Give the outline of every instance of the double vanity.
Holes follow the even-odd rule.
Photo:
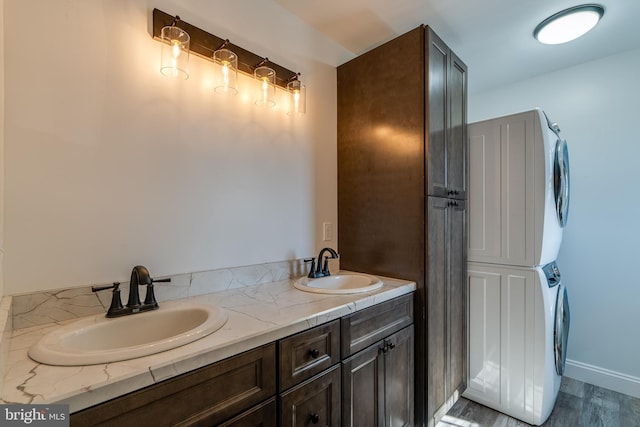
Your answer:
[[[72,425],[97,424],[100,419],[115,421],[121,415],[120,425],[126,425],[126,414],[153,414],[171,424],[193,425],[231,423],[264,417],[265,425],[296,425],[296,416],[304,417],[297,422],[325,422],[333,417],[334,425],[349,425],[345,418],[365,403],[347,399],[355,392],[347,388],[366,384],[364,366],[377,369],[383,377],[388,370],[390,378],[403,375],[391,370],[403,368],[406,385],[403,400],[412,399],[413,354],[413,282],[342,272],[337,275],[313,279],[292,279],[227,290],[174,301],[161,302],[159,310],[111,319],[95,316],[61,324],[47,325],[13,331],[9,359],[6,365],[2,401],[6,403],[63,403],[71,405]],[[137,336],[135,327],[143,328],[142,335],[151,337],[145,342],[128,342],[128,337]],[[380,405],[377,416],[387,417],[384,411],[398,411],[389,397],[390,405]],[[29,350],[33,358],[48,362],[42,365],[29,357]]]

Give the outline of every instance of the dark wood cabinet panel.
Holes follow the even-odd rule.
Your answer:
[[[422,239],[415,240],[415,230],[423,228],[424,212],[424,120],[425,108],[424,97],[423,60],[412,60],[416,54],[424,55],[424,30],[416,29],[338,67],[337,73],[338,155],[338,211],[340,262],[343,269],[417,281],[423,274],[422,256],[424,245]]]
[[[341,414],[341,384],[340,365],[336,365],[329,371],[304,382],[282,394],[280,398],[281,414],[281,427],[298,427],[315,425],[339,427]]]
[[[449,270],[454,265],[466,265],[466,259],[449,260],[464,255],[450,239],[466,239],[464,226],[456,236],[445,228],[445,213],[428,213],[428,197],[441,197],[445,205],[453,201],[465,202],[467,195],[467,67],[429,27],[421,26],[338,67],[338,217],[341,266],[346,269],[408,279],[416,282],[415,305],[415,346],[417,358],[415,369],[416,424],[434,423],[434,415],[451,396],[446,394],[459,383],[464,355],[455,354],[453,361],[446,358],[459,350],[466,351],[460,337],[466,332],[461,323],[461,310],[466,310],[466,301],[456,289],[464,284],[464,278]],[[395,61],[403,62],[401,67],[388,67]]]
[[[344,361],[342,366],[343,388],[342,415],[342,426],[347,427],[369,426],[390,427],[409,427],[414,425],[414,337],[413,326],[409,326],[357,353]]]
[[[467,220],[466,201],[460,200],[449,208],[447,229],[449,233],[449,256],[448,261],[449,273],[447,302],[449,319],[448,331],[450,348],[448,358],[449,363],[448,370],[448,396],[452,395],[456,390],[462,393],[466,387],[467,377],[467,357],[468,353],[467,344],[467,302],[466,272],[467,268],[466,257],[467,246],[466,237]]]
[[[98,426],[137,427],[147,420],[155,426],[209,426],[218,424],[267,399],[275,394],[276,382],[275,374],[276,370],[275,344],[270,344],[224,360],[115,399],[71,415],[71,426]]]
[[[448,246],[447,217],[450,200],[446,198],[436,197],[428,197],[428,210],[427,208],[429,243],[426,262],[430,266],[428,278],[427,319],[428,326],[427,341],[427,359],[429,364],[427,380],[428,396],[427,405],[432,414],[445,403],[447,397],[445,388],[447,372],[448,341],[447,324],[447,292],[446,288],[448,281],[447,244]]]
[[[382,341],[372,345],[344,361],[342,366],[343,388],[342,413],[342,427],[356,427],[360,426],[383,427],[385,418],[384,413],[384,359],[380,356],[384,346]]]
[[[426,98],[428,102],[426,121],[427,137],[427,172],[428,176],[426,194],[443,197],[447,197],[448,191],[447,166],[447,132],[448,100],[447,81],[449,61],[449,49],[446,45],[431,29],[426,28],[426,45],[428,62],[425,67],[427,86]]]
[[[277,409],[276,398],[274,397],[267,401],[247,411],[220,425],[219,427],[277,427]]]
[[[467,200],[467,188],[468,184],[467,171],[468,158],[467,129],[467,67],[454,52],[450,52],[449,56],[450,62],[448,76],[448,108],[449,114],[448,118],[447,159],[447,196],[457,199]]]
[[[280,381],[279,390],[283,391],[302,381],[311,377],[332,366],[340,361],[340,320],[335,321],[322,325],[279,341],[279,375]]]
[[[385,396],[386,408],[385,425],[391,427],[410,427],[414,425],[414,334],[413,325],[400,331],[386,339],[387,351],[383,352],[385,359]]]
[[[401,297],[379,304],[344,317],[341,320],[342,352],[342,358],[345,358],[371,345],[397,331],[413,323],[413,295],[406,295]]]
[[[465,288],[466,266],[466,201],[435,197],[428,197],[429,250],[427,256],[427,262],[430,266],[428,281],[428,335],[427,342],[429,366],[428,385],[428,406],[434,412],[443,407],[456,390],[462,391],[466,383],[466,292]]]

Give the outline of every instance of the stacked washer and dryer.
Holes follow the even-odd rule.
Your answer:
[[[558,393],[565,364],[569,317],[568,299],[556,261],[568,212],[569,194],[569,167],[566,141],[561,138],[558,126],[550,121],[541,109],[534,110],[475,123],[469,125],[469,237],[468,241],[469,351],[469,382],[463,396],[534,425],[542,424],[551,413]]]

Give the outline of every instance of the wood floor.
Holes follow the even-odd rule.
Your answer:
[[[562,382],[560,391],[553,411],[549,418],[542,426],[547,427],[640,427],[640,400],[632,397],[565,377]],[[523,422],[461,397],[459,400],[436,427],[526,427],[530,425]]]

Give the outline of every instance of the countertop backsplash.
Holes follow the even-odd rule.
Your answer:
[[[156,298],[158,302],[180,299],[222,291],[301,277],[307,274],[307,268],[302,259],[291,260],[174,275],[171,276],[172,282],[154,284]],[[14,296],[8,298],[12,314],[9,330],[16,330],[74,319],[106,312],[111,302],[111,291],[91,292],[91,285],[83,287],[41,292]],[[122,303],[126,305],[129,289],[129,282],[122,282],[120,287]],[[330,270],[335,271],[339,270],[339,260],[331,260]],[[143,299],[146,291],[140,288],[140,294]]]

